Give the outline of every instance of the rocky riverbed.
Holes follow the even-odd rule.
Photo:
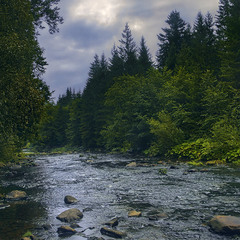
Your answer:
[[[213,228],[209,222],[212,218],[215,222],[219,220],[226,221],[221,216],[231,216],[230,221],[234,220],[239,221],[234,217],[240,217],[240,170],[225,166],[214,166],[194,169],[184,164],[167,164],[160,161],[150,162],[146,159],[140,158],[134,159],[115,155],[93,154],[71,154],[67,155],[40,156],[35,159],[35,163],[30,166],[18,166],[0,170],[0,193],[2,197],[0,204],[0,240],[19,240],[25,232],[30,231],[40,239],[56,240],[62,238],[71,240],[96,239],[111,239],[118,238],[140,240],[172,240],[189,239],[216,240],[240,239],[238,231],[232,233],[212,230]],[[59,220],[59,215],[70,209],[77,209],[78,218],[65,221]],[[14,190],[25,192],[24,198],[15,200],[5,198]],[[220,217],[213,219],[216,214]]]

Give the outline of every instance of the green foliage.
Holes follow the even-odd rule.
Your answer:
[[[163,111],[158,113],[157,118],[158,119],[151,118],[148,122],[148,123],[150,127],[150,131],[154,136],[154,140],[151,146],[145,153],[147,153],[154,156],[159,155],[166,154],[169,149],[182,141],[183,137],[183,133],[181,129],[177,128],[176,123],[173,122],[170,115]]]
[[[105,127],[101,132],[107,148],[115,148],[115,146],[126,149],[125,146],[129,146],[129,150],[137,151],[145,149],[149,146],[151,136],[150,135],[147,120],[159,108],[158,93],[157,89],[155,86],[155,78],[150,79],[142,76],[125,76],[117,78],[113,86],[106,92],[106,106],[112,110],[107,119]]]
[[[39,125],[39,139],[35,143],[36,148],[39,150],[49,150],[53,148],[61,147],[66,145],[77,146],[81,146],[80,123],[79,108],[80,108],[79,104],[81,103],[81,93],[76,94],[69,88],[66,93],[59,97],[57,104],[51,103],[47,104],[45,110],[45,116],[42,120]]]
[[[188,162],[187,163],[187,164],[193,166],[197,167],[205,165],[201,162],[195,161],[190,161]]]
[[[51,34],[59,31],[58,26],[58,24],[62,24],[63,23],[63,19],[59,14],[59,10],[61,10],[57,6],[60,1],[61,0],[31,0],[31,11],[34,19],[34,23],[35,27],[41,29],[45,28],[44,23],[46,23],[49,27],[49,31]]]
[[[232,125],[227,118],[224,118],[214,124],[211,130],[211,135],[207,138],[200,138],[194,141],[186,142],[174,147],[171,152],[171,154],[181,158],[186,158],[191,159],[195,161],[206,161],[221,160],[224,162],[233,162],[238,160],[239,155],[240,143],[240,139],[239,130],[236,126]]]

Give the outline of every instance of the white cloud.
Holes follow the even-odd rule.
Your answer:
[[[87,22],[88,23],[93,23],[101,25],[107,25],[105,26],[111,25],[115,23],[117,19],[118,11],[121,9],[122,5],[121,1],[115,0],[90,0],[86,1],[78,1],[78,4],[77,2],[69,8],[70,15],[73,20],[83,20]]]

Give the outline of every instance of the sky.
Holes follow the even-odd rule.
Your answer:
[[[199,11],[204,15],[208,12],[215,16],[219,4],[219,0],[126,0],[61,0],[58,6],[60,7],[60,14],[64,19],[64,23],[59,26],[60,32],[52,35],[49,34],[47,28],[41,31],[39,38],[40,45],[44,50],[44,56],[46,57],[48,64],[46,72],[43,77],[44,80],[53,92],[53,98],[57,99],[59,95],[64,94],[69,86],[76,91],[83,91],[88,77],[89,68],[94,59],[95,54],[100,56],[104,53],[107,58],[111,57],[111,50],[114,45],[119,46],[119,41],[122,37],[121,35],[127,22],[131,30],[134,39],[139,47],[141,37],[144,36],[146,44],[150,51],[154,61],[158,45],[158,40],[157,35],[162,32],[162,28],[167,26],[165,22],[171,11],[177,10],[184,21],[193,25]]]

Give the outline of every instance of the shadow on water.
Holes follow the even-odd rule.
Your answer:
[[[19,240],[23,232],[30,229],[41,239],[56,240],[61,239],[57,234],[57,228],[63,224],[55,218],[61,212],[72,207],[76,207],[83,211],[84,216],[82,220],[77,222],[80,226],[76,235],[63,239],[76,240],[87,239],[94,236],[101,237],[100,229],[104,223],[117,216],[120,220],[117,229],[127,233],[127,240],[176,240],[185,239],[218,240],[240,239],[239,237],[223,236],[213,233],[206,224],[212,216],[223,214],[240,216],[240,170],[226,167],[210,167],[205,171],[189,171],[189,167],[185,165],[180,165],[174,169],[167,165],[156,165],[150,164],[144,159],[133,159],[115,155],[93,154],[76,155],[61,155],[40,157],[35,160],[38,166],[26,169],[19,169],[15,175],[10,178],[0,173],[1,192],[8,192],[14,189],[27,191],[29,198],[24,202],[10,203],[10,207],[0,210],[0,240]],[[67,206],[63,200],[66,195],[71,195],[80,200],[73,206]],[[131,210],[142,211],[142,216],[138,218],[129,218],[127,213]],[[142,164],[137,167],[125,167],[128,163],[135,161]],[[167,175],[159,175],[159,168],[167,168]],[[52,227],[44,230],[40,227],[44,224],[48,224]],[[112,239],[103,235],[105,240]]]

